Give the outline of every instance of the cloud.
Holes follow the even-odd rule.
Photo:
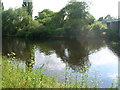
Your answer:
[[[35,65],[33,66],[38,67],[39,67],[44,64],[45,64],[45,68],[46,68],[50,70],[61,70],[65,68],[65,63],[62,62],[60,58],[59,59],[55,53],[50,54],[52,55],[47,55],[47,57],[44,53],[40,52],[37,50],[35,53]]]
[[[113,51],[111,51],[106,47],[107,48],[103,48],[99,51],[90,55],[89,56],[90,62],[94,65],[106,65],[111,64],[111,65],[119,63],[118,62],[118,57],[114,55],[115,54],[111,52]]]

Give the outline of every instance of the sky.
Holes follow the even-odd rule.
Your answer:
[[[89,12],[97,19],[98,19],[98,18],[103,16],[104,17],[108,15],[109,14],[114,17],[118,17],[118,3],[120,0],[78,0],[81,1],[86,1],[90,6]],[[49,9],[56,12],[63,8],[67,4],[69,0],[32,0],[33,2],[33,16],[39,15],[38,14],[38,12],[42,11],[44,9]],[[7,9],[11,7],[12,8],[17,8],[22,6],[22,4],[23,0],[19,0],[19,3],[18,0],[2,0],[2,1],[4,4],[4,8]]]

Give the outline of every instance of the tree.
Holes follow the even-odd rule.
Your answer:
[[[85,18],[88,12],[87,9],[88,9],[88,5],[84,2],[80,2],[74,1],[76,2],[69,2],[67,6],[64,8],[63,9],[64,12],[66,16],[66,18],[71,19],[80,19],[78,18],[82,19],[86,19]]]
[[[104,19],[108,20],[112,20],[114,18],[110,16],[112,15],[107,15]]]
[[[0,10],[4,10],[4,6],[2,1],[1,3],[1,0],[0,1]]]
[[[54,15],[54,12],[48,9],[44,9],[43,11],[39,12],[38,11],[38,16],[35,17],[35,19],[42,19],[50,17]]]
[[[52,11],[48,9],[44,9],[43,11],[39,12],[38,11],[38,16],[35,16],[35,20],[39,21],[39,23],[43,23],[41,24],[45,25],[48,23],[49,23],[49,20],[50,22],[55,13]]]
[[[95,17],[89,13],[88,13],[86,17],[86,23],[88,23],[90,25],[94,23],[95,19]]]
[[[2,25],[3,23],[2,27],[3,33],[2,31],[4,37],[5,36],[13,36],[20,30],[21,30],[28,25],[30,25],[28,24],[32,21],[31,20],[30,16],[28,16],[26,10],[24,8],[20,8],[13,10],[11,7],[10,9],[3,11],[2,16]]]
[[[14,16],[16,16],[13,10],[14,9],[9,9],[5,11],[2,13],[2,19],[3,23],[2,21],[3,26],[2,24],[2,30],[3,36],[6,35],[11,36],[9,35],[15,34],[16,30],[16,26],[15,26],[14,22],[16,19],[16,17]]]
[[[89,23],[89,21],[92,16],[90,18],[90,15],[88,11],[88,5],[84,2],[80,2],[76,1],[72,2],[74,1],[70,2],[60,11],[60,14],[63,14],[59,16],[61,16],[61,20],[60,18],[61,21],[59,21],[61,26],[61,23],[64,23],[63,26],[65,30],[64,36],[70,38],[77,38],[77,35],[78,37],[81,33]],[[92,19],[91,20],[92,22]]]
[[[97,20],[99,21],[103,21],[103,17],[101,17]]]
[[[24,7],[26,10],[29,16],[30,15],[32,17],[33,10],[32,9],[33,7],[32,2],[23,2],[22,7]]]

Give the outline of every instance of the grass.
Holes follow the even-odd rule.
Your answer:
[[[31,69],[30,68],[25,70],[24,68],[16,66],[11,64],[9,60],[7,58],[3,57],[2,60],[2,88],[99,88],[99,87],[96,81],[97,81],[97,79],[94,81],[89,81],[89,77],[88,74],[84,74],[80,76],[78,75],[76,75],[74,79],[75,79],[75,83],[72,83],[72,81],[73,81],[71,77],[72,73],[67,72],[68,67],[67,69],[66,67],[66,71],[65,76],[63,75],[65,78],[62,82],[63,83],[59,83],[56,77],[52,76],[48,76],[42,73],[42,67],[41,67],[38,69],[34,71]],[[92,86],[89,85],[91,84]]]
[[[53,78],[47,76],[41,72],[41,70],[38,71],[40,72],[36,72],[36,73],[30,70],[26,70],[22,68],[18,67],[16,67],[10,64],[10,62],[8,62],[5,58],[3,59],[2,60],[2,74],[3,72],[2,77],[2,87],[5,88],[55,88],[61,86],[59,85],[61,84],[57,83],[57,80],[53,80]]]

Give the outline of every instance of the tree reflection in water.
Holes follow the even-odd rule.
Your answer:
[[[109,49],[111,50],[120,58],[120,43],[112,43],[108,44]],[[120,59],[119,59],[119,60],[120,60]]]
[[[64,63],[68,63],[68,66],[74,70],[76,70],[77,69],[78,71],[85,72],[87,68],[88,68],[92,65],[91,64],[88,58],[89,58],[89,54],[90,54],[96,51],[101,50],[99,49],[105,45],[105,43],[102,39],[88,40],[56,40],[48,40],[34,41],[26,40],[15,38],[3,38],[3,49],[2,53],[4,57],[5,56],[9,53],[11,52],[15,52],[16,54],[16,58],[20,58],[18,59],[25,61],[26,66],[31,67],[33,67],[33,64],[30,65],[31,61],[32,63],[31,57],[32,57],[34,61],[34,57],[35,58],[34,54],[36,49],[37,49],[46,55],[50,55],[52,53],[50,52],[55,52],[57,56],[57,57],[61,58],[61,59]]]

